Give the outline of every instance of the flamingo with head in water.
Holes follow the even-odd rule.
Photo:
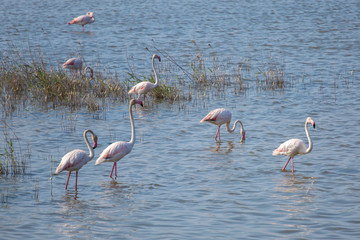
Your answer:
[[[242,122],[240,120],[236,120],[233,125],[232,129],[230,129],[230,123],[232,116],[231,112],[229,110],[222,108],[218,108],[220,109],[215,109],[209,112],[200,122],[207,122],[218,126],[217,132],[215,136],[216,141],[218,136],[220,142],[220,129],[221,125],[225,124],[226,128],[226,130],[230,133],[234,132],[237,123],[239,123],[241,128],[240,131],[241,137],[241,141],[242,143],[245,139],[245,130],[244,130]]]
[[[132,111],[132,106],[136,104],[140,104],[142,107],[142,102],[138,100],[132,99],[131,98],[129,105],[129,113],[131,126],[131,130],[132,134],[130,142],[120,141],[113,143],[106,148],[100,155],[100,156],[96,161],[95,165],[97,165],[104,162],[113,162],[113,166],[110,174],[110,178],[112,178],[112,175],[115,168],[115,180],[117,177],[117,168],[116,163],[125,156],[131,152],[135,142],[135,129],[133,116]]]
[[[82,26],[82,30],[84,33],[84,27],[86,24],[90,24],[94,22],[95,21],[94,14],[93,12],[87,12],[86,15],[82,15],[75,18],[71,21],[68,24],[68,25],[77,24]]]
[[[134,86],[129,90],[128,94],[138,94],[138,98],[137,99],[139,100],[141,94],[143,94],[143,99],[142,104],[145,105],[145,96],[148,92],[157,87],[159,83],[156,70],[155,71],[154,60],[156,57],[161,63],[161,59],[158,55],[154,54],[152,57],[152,66],[155,76],[155,84],[152,83],[148,81],[144,81],[139,83]]]
[[[78,149],[74,150],[64,155],[62,159],[55,172],[55,175],[57,175],[61,172],[67,170],[65,171],[69,171],[67,181],[65,188],[66,190],[67,188],[70,177],[72,171],[76,171],[75,191],[76,190],[77,190],[78,171],[94,157],[94,150],[97,146],[97,136],[90,130],[85,130],[83,134],[84,139],[89,150],[89,156],[85,151]],[[87,137],[87,133],[90,133],[93,141],[93,146],[91,147]]]
[[[308,132],[307,126],[310,122],[315,129],[315,122],[309,117],[308,117],[305,122],[305,131],[308,139],[309,145],[307,148],[306,146],[302,140],[298,139],[292,139],[288,140],[280,145],[278,148],[273,151],[272,155],[285,155],[290,157],[282,169],[284,172],[291,158],[292,162],[292,173],[294,173],[294,161],[293,159],[295,155],[300,154],[306,154],[311,152],[313,147],[313,145],[310,136]]]
[[[63,64],[63,68],[70,69],[72,71],[78,72],[84,76],[85,76],[88,69],[90,72],[90,77],[93,78],[93,70],[92,68],[88,66],[81,72],[82,67],[83,63],[81,59],[79,58],[70,58],[64,63]]]

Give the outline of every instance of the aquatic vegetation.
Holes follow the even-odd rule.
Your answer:
[[[8,127],[6,123],[4,123],[6,128],[10,130],[11,133],[4,131],[3,137],[5,138],[1,141],[5,144],[0,148],[0,175],[11,175],[13,176],[26,174],[29,170],[30,164],[30,150],[28,146],[27,153],[23,153],[19,143],[18,139],[13,131]],[[18,143],[18,145],[14,143]]]

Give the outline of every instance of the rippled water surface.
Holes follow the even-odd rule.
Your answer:
[[[64,188],[67,176],[66,171],[50,180],[50,176],[65,153],[75,148],[87,149],[82,139],[82,132],[89,127],[99,136],[99,144],[95,152],[95,159],[105,147],[117,140],[130,140],[130,126],[126,103],[114,102],[98,113],[72,112],[66,109],[43,109],[37,106],[29,106],[9,117],[2,115],[1,130],[16,135],[15,147],[25,153],[30,152],[31,172],[21,177],[0,176],[1,205],[0,210],[0,239],[74,239],[102,238],[108,239],[354,239],[360,235],[360,149],[360,87],[358,75],[360,62],[359,19],[360,5],[358,1],[169,1],[59,1],[4,1],[1,8],[0,48],[4,57],[16,45],[19,51],[26,48],[39,49],[52,64],[62,63],[71,56],[80,55],[91,65],[125,74],[129,69],[128,62],[140,72],[149,73],[151,68],[150,57],[157,49],[172,56],[185,68],[196,47],[201,48],[205,56],[230,56],[235,63],[244,58],[251,58],[254,65],[274,58],[284,64],[286,74],[296,83],[282,91],[259,91],[251,87],[245,94],[229,94],[174,104],[150,102],[145,108],[138,107],[134,110],[136,139],[133,151],[118,163],[118,179],[112,182],[109,176],[112,164],[107,162],[96,166],[94,159],[79,171],[78,192],[74,191],[75,173],[70,180],[67,192]],[[316,123],[316,128],[308,129],[314,144],[313,151],[307,155],[295,157],[295,174],[280,171],[288,157],[270,155],[281,142],[291,138],[301,138],[307,143],[303,124],[309,115]],[[246,141],[241,144],[239,130],[231,134],[222,127],[220,143],[214,141],[216,126],[198,122],[211,110],[220,107],[229,108],[234,119],[242,119],[246,132]],[[81,27],[66,25],[70,19],[91,10],[95,13],[96,21],[81,32]],[[5,146],[2,140],[0,151],[3,155]],[[169,60],[163,56],[163,65]]]

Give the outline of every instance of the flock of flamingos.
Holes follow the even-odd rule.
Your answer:
[[[118,141],[111,144],[105,148],[96,161],[95,165],[105,162],[113,162],[113,166],[110,175],[111,179],[114,171],[115,180],[117,177],[117,162],[132,151],[135,141],[135,129],[132,108],[136,103],[144,107],[146,93],[157,87],[159,83],[153,60],[158,59],[159,63],[161,59],[158,55],[154,54],[152,58],[152,66],[155,76],[156,84],[146,81],[138,83],[129,90],[128,94],[138,94],[138,99],[130,99],[129,108],[129,112],[131,127],[131,138],[129,142],[123,141]],[[77,190],[78,171],[94,157],[94,150],[97,146],[97,142],[98,138],[94,132],[90,130],[85,130],[83,134],[84,139],[89,151],[89,156],[85,151],[78,149],[72,151],[64,155],[60,163],[55,172],[56,175],[65,170],[69,172],[65,188],[67,189],[70,177],[72,171],[76,171],[75,190]],[[285,155],[290,157],[282,169],[284,172],[290,160],[292,160],[292,174],[294,174],[294,168],[293,159],[296,154],[306,154],[311,152],[313,145],[307,127],[310,123],[315,129],[315,123],[309,116],[305,122],[305,131],[309,144],[308,148],[301,139],[291,139],[286,141],[273,151],[272,155]],[[245,131],[242,123],[239,119],[235,121],[231,129],[229,128],[232,116],[230,111],[220,107],[209,112],[200,122],[207,122],[218,126],[215,139],[220,141],[220,128],[224,123],[228,132],[234,132],[237,123],[239,123],[241,128],[240,132],[241,136],[241,142],[245,141]],[[95,21],[94,15],[91,11],[86,14],[73,19],[69,24],[77,24],[82,26],[84,32],[84,25],[92,23]],[[75,71],[81,72],[82,66],[82,61],[78,58],[71,58],[63,64],[63,67]],[[91,77],[93,77],[93,71],[90,67],[86,67],[83,72],[84,75],[89,69]],[[90,134],[93,142],[91,147],[87,136],[88,132]],[[141,95],[143,95],[143,101],[139,100]]]

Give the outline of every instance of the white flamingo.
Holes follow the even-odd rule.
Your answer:
[[[112,175],[115,168],[115,180],[117,177],[117,167],[116,165],[118,161],[131,152],[135,142],[135,129],[132,111],[132,106],[136,104],[138,104],[142,105],[142,102],[138,100],[132,99],[131,98],[129,105],[129,113],[131,126],[131,130],[132,134],[130,142],[120,141],[113,143],[106,148],[100,155],[100,156],[96,161],[95,165],[97,165],[104,162],[112,162],[114,163],[110,174],[110,178],[112,178]]]
[[[63,64],[63,68],[68,69],[70,69],[72,71],[78,72],[84,76],[86,75],[87,70],[91,71],[90,72],[90,77],[93,78],[93,70],[92,68],[88,66],[81,72],[83,62],[82,61],[80,58],[70,58],[64,63]]]
[[[84,25],[93,23],[95,21],[94,14],[93,12],[87,12],[86,15],[82,15],[75,18],[71,21],[68,24],[68,25],[77,24],[82,26],[82,31],[84,31]]]
[[[245,130],[244,130],[242,122],[240,120],[236,120],[233,125],[232,129],[229,128],[232,115],[230,111],[226,109],[222,108],[218,108],[220,109],[215,109],[209,112],[200,122],[207,122],[218,126],[217,132],[215,136],[215,140],[216,140],[218,136],[220,142],[220,129],[221,125],[226,124],[226,130],[230,133],[234,132],[237,123],[239,123],[241,127],[240,133],[241,135],[241,141],[242,143],[245,139]]]
[[[55,172],[55,175],[57,175],[61,172],[67,170],[65,171],[69,171],[67,181],[65,188],[66,190],[67,188],[70,177],[72,171],[76,171],[75,191],[76,190],[77,190],[78,171],[94,157],[94,150],[97,146],[97,136],[90,130],[85,130],[83,134],[84,139],[89,150],[89,156],[85,151],[78,149],[76,149],[64,155],[62,159]],[[87,138],[87,133],[90,133],[93,141],[93,147],[91,147],[89,142]]]
[[[315,122],[309,117],[308,117],[305,122],[305,131],[308,139],[309,145],[308,149],[303,141],[299,139],[292,139],[288,140],[280,145],[278,148],[273,151],[272,155],[285,155],[290,157],[282,169],[284,172],[291,158],[292,162],[292,173],[294,173],[294,166],[293,159],[295,155],[300,154],[306,154],[311,152],[313,147],[313,146],[309,133],[308,134],[307,124],[311,123],[314,128],[315,128]]]
[[[152,57],[152,66],[155,76],[155,84],[152,83],[148,81],[144,81],[139,83],[134,86],[129,90],[128,94],[138,94],[138,98],[137,99],[139,100],[141,94],[143,94],[143,100],[142,104],[145,105],[145,95],[151,90],[157,87],[159,83],[156,70],[155,71],[154,60],[156,57],[161,63],[161,59],[158,55],[154,54]]]

